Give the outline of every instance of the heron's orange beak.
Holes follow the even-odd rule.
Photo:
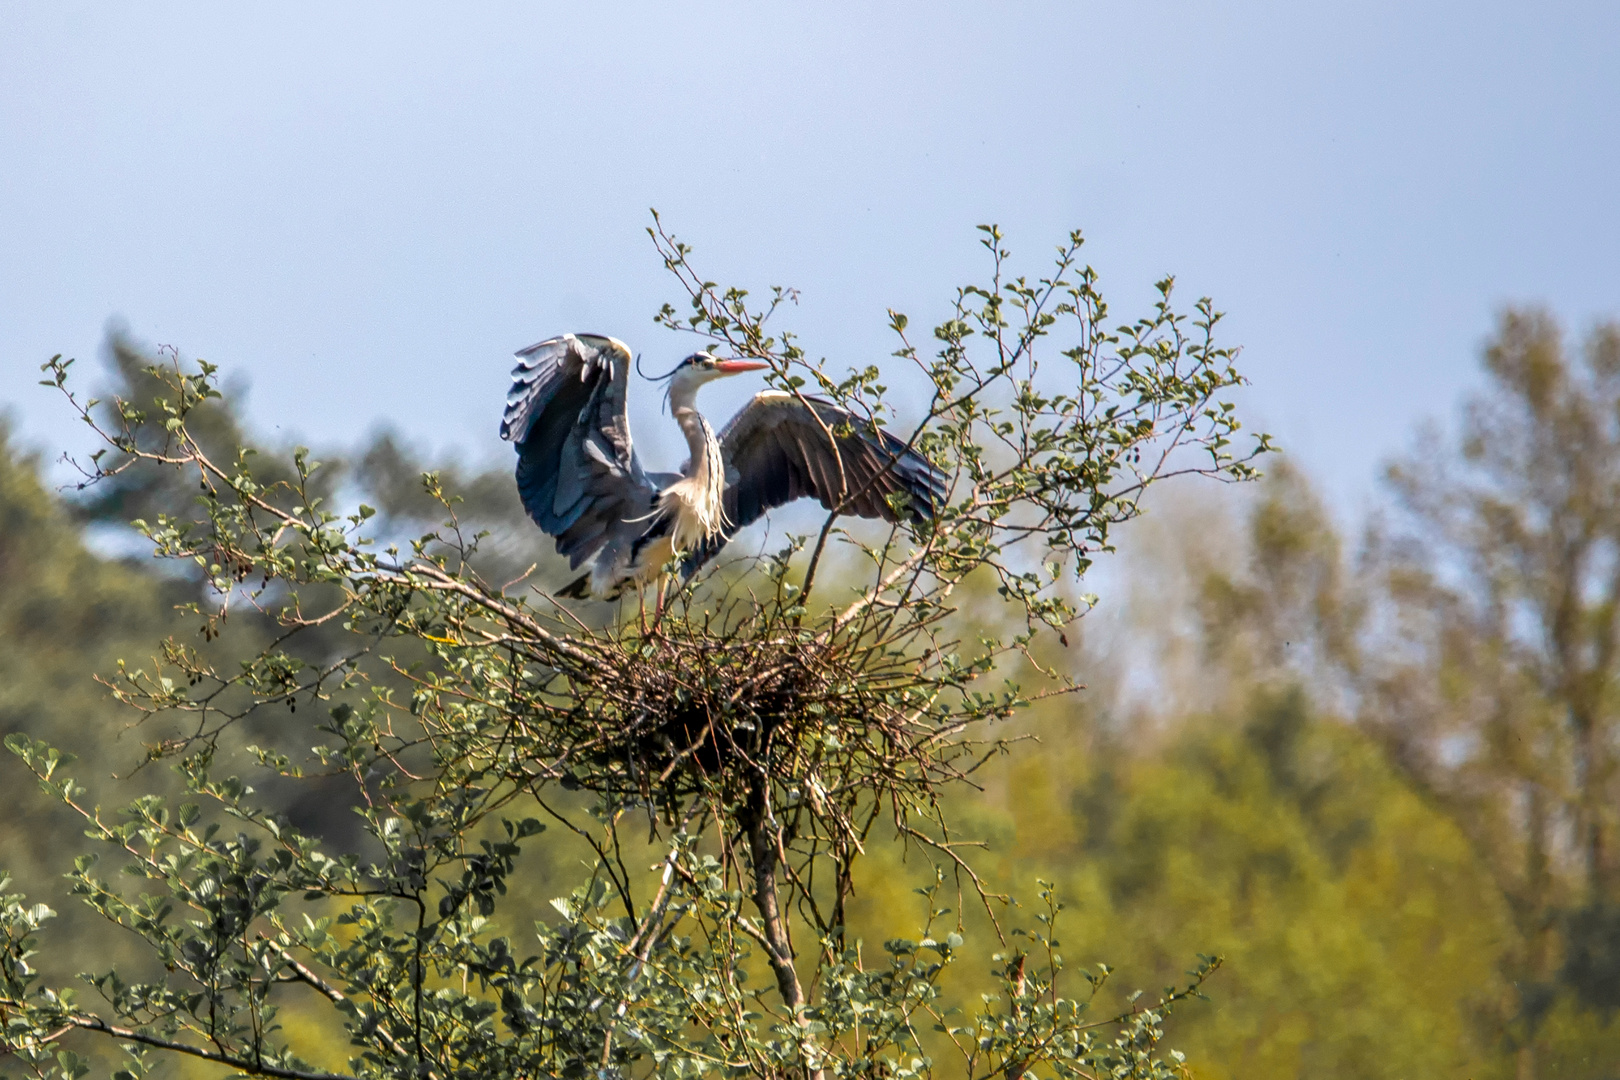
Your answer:
[[[769,369],[771,365],[766,362],[742,360],[726,360],[717,362],[714,366],[717,371],[729,375]]]

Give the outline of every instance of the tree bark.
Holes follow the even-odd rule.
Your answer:
[[[761,929],[767,945],[767,957],[784,1004],[800,1027],[806,1024],[802,1012],[807,1000],[797,974],[794,954],[785,914],[781,911],[778,890],[778,872],[781,855],[780,828],[769,811],[768,792],[757,792],[747,826],[748,847],[753,881],[752,898],[761,923]],[[816,1048],[807,1032],[800,1046],[808,1062],[814,1058]],[[806,1068],[806,1080],[824,1080],[825,1070],[814,1065]]]
[[[761,921],[761,927],[767,943],[769,961],[784,1003],[792,1011],[798,1011],[805,1002],[802,987],[797,977],[793,951],[784,916],[780,910],[777,884],[778,854],[778,838],[767,814],[760,810],[748,827],[749,850],[753,880],[752,898]]]

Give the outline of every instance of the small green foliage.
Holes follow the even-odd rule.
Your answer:
[[[651,233],[666,264],[689,293],[689,315],[667,304],[657,319],[668,328],[699,334],[716,348],[772,364],[771,382],[795,396],[809,389],[876,425],[915,420],[908,445],[926,455],[951,477],[950,503],[903,558],[888,547],[864,550],[882,573],[892,566],[902,579],[915,567],[947,597],[955,583],[981,569],[996,574],[1003,597],[1021,607],[1033,621],[1061,629],[1077,614],[1060,585],[1066,574],[1081,578],[1098,553],[1112,551],[1112,529],[1141,513],[1141,497],[1153,482],[1191,472],[1228,480],[1253,479],[1256,458],[1271,448],[1265,434],[1240,451],[1235,408],[1219,398],[1244,382],[1235,367],[1236,349],[1216,345],[1214,331],[1222,316],[1206,297],[1187,315],[1172,306],[1173,278],[1156,283],[1159,297],[1150,315],[1113,328],[1092,267],[1079,264],[1082,234],[1071,232],[1046,276],[1031,279],[1009,273],[1003,235],[993,224],[979,227],[993,266],[990,281],[958,289],[951,316],[934,329],[935,354],[927,358],[909,336],[907,315],[890,311],[897,356],[923,384],[927,405],[920,418],[896,416],[875,365],[852,370],[840,381],[808,357],[791,332],[768,334],[766,324],[785,302],[798,302],[795,291],[777,288],[765,308],[751,310],[744,289],[719,290],[690,267],[690,248],[665,231],[656,217]],[[834,519],[830,515],[805,573],[807,593]],[[932,590],[904,594],[902,603],[929,603]]]

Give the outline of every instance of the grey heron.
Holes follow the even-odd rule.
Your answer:
[[[646,472],[633,446],[626,408],[631,352],[623,342],[608,336],[568,333],[520,350],[499,434],[517,449],[516,481],[526,511],[576,569],[589,561],[589,571],[558,592],[560,596],[614,598],[630,585],[640,590],[657,579],[664,566],[679,555],[686,577],[718,552],[734,534],[771,509],[802,497],[814,497],[828,510],[894,522],[906,514],[918,521],[931,517],[945,493],[944,476],[905,442],[825,400],[771,389],[755,395],[717,436],[694,405],[698,389],[714,379],[770,367],[755,361],[720,359],[705,351],[686,356],[666,377],[668,408],[686,438],[691,455],[679,473]]]

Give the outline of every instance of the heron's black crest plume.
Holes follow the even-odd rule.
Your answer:
[[[635,366],[637,371],[643,378],[653,382],[661,382],[665,384],[662,403],[664,411],[668,413],[669,407],[670,387],[673,376],[690,358],[683,359],[666,372],[660,375],[650,375],[646,373],[641,363],[642,355],[638,354],[635,359]]]
[[[649,381],[658,382],[669,380],[686,361],[680,361],[666,373],[659,375],[648,375],[642,367],[642,354],[638,354],[635,359],[635,367],[638,374]]]

